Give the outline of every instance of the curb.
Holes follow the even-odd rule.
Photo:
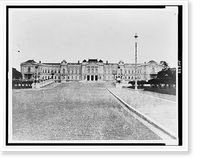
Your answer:
[[[141,118],[149,123],[160,130],[174,139],[177,139],[177,135],[176,137],[177,134],[164,126],[151,118],[148,116],[147,116],[134,108],[128,104],[126,102],[116,95],[111,91],[107,88],[106,88],[111,94],[121,102],[132,112],[133,112]]]

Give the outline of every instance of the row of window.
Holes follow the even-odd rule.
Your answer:
[[[49,70],[43,69],[43,71],[41,72],[46,73],[59,73],[60,75],[61,71],[59,70]],[[68,74],[79,74],[80,71],[76,69],[75,70],[71,69],[73,70],[68,70]],[[66,74],[65,73],[65,69],[63,69],[62,73]]]
[[[133,76],[128,76],[123,78],[126,80],[136,79],[135,78],[134,76]],[[106,80],[109,80],[113,79],[113,76],[106,76]],[[139,79],[142,77],[140,76],[136,77]]]
[[[68,76],[67,79],[72,80],[78,80],[81,78],[78,76]],[[57,80],[64,79],[66,78],[63,76],[59,77],[61,76],[53,76],[53,79]],[[52,79],[52,76],[42,76],[42,79]]]
[[[94,69],[98,69],[98,66],[87,66],[88,70],[89,69],[91,68],[92,69],[96,68]]]
[[[43,69],[43,73],[60,73],[60,70],[49,70]]]
[[[132,70],[125,70],[125,72],[124,70],[125,74],[132,74],[130,73],[134,74],[136,72],[134,70],[130,71]],[[142,73],[142,70],[141,69],[137,69],[137,73]]]
[[[134,74],[136,72],[133,70],[124,70],[124,73],[127,74]],[[113,72],[113,70],[104,70],[104,73],[107,74],[112,74]],[[139,69],[138,68],[137,73],[142,73],[142,71],[143,70]],[[122,68],[121,71],[122,73]]]
[[[91,68],[93,69],[88,68],[88,73],[98,73],[98,69],[97,68],[95,69]]]

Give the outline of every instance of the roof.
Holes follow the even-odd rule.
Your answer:
[[[60,65],[60,63],[43,63],[41,64],[52,65]]]
[[[24,63],[37,63],[33,60],[28,60]]]
[[[157,63],[153,60],[151,60],[147,63]]]
[[[98,60],[96,59],[88,59],[88,62],[98,62]]]
[[[68,63],[68,65],[78,65],[79,67],[80,63]]]

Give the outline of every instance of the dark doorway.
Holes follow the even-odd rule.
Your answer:
[[[88,74],[87,76],[87,81],[91,80],[90,79],[90,76]]]
[[[94,79],[94,75],[91,75],[91,81],[95,80]]]
[[[98,75],[95,75],[95,81],[99,80],[98,79]]]

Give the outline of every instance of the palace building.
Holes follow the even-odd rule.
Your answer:
[[[44,80],[53,79],[57,82],[78,81],[112,81],[118,78],[126,82],[135,80],[136,76],[138,80],[144,80],[148,81],[150,79],[163,69],[162,65],[152,60],[152,61],[142,63],[138,63],[136,68],[136,65],[132,63],[124,63],[122,60],[117,63],[109,63],[108,61],[104,62],[102,60],[94,59],[88,59],[81,62],[73,63],[69,63],[64,60],[60,63],[43,63],[40,61],[38,63],[33,60],[29,60],[25,62],[21,63],[21,71],[23,79],[32,80]]]

